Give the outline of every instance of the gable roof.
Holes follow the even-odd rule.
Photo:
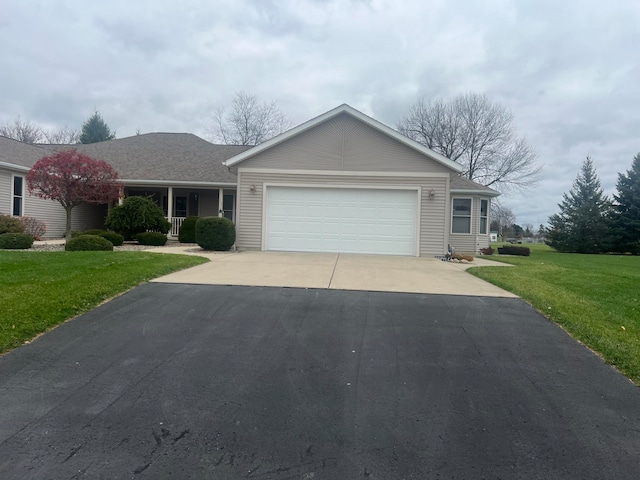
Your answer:
[[[450,186],[450,191],[454,194],[465,194],[482,195],[492,197],[496,197],[502,194],[501,193],[488,187],[482,185],[464,177],[459,176],[451,177]]]
[[[331,110],[293,128],[263,143],[241,153],[225,161],[224,165],[231,167],[266,150],[308,130],[341,114],[345,113],[398,141],[439,163],[449,167],[452,171],[457,173],[462,171],[462,168],[455,162],[407,137],[378,121],[368,116],[346,104],[343,104]]]

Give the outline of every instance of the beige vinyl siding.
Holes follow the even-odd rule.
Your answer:
[[[25,202],[25,208],[24,215],[37,218],[45,222],[47,231],[44,238],[63,238],[66,227],[66,213],[63,207],[57,201],[47,200],[28,195]],[[76,207],[72,210],[72,230],[78,230],[97,229],[104,228],[104,220],[107,214],[107,205],[95,205],[83,204]]]
[[[8,170],[4,169],[0,169],[0,214],[10,215],[12,211],[12,200],[11,195],[12,187],[11,183],[12,179],[12,172]]]
[[[415,172],[430,173],[450,173],[451,169],[347,114],[344,113],[266,150],[242,162],[241,168],[262,168],[343,171]]]
[[[237,226],[237,238],[236,245],[241,249],[262,249],[262,233],[263,197],[265,184],[281,184],[295,186],[329,185],[334,186],[364,186],[372,188],[381,187],[385,188],[414,186],[422,188],[420,211],[420,228],[419,249],[420,255],[442,255],[446,247],[445,221],[446,215],[448,176],[424,177],[414,175],[386,177],[362,174],[357,176],[347,175],[279,173],[271,173],[244,171],[239,171],[238,210],[240,221]],[[433,197],[429,196],[429,190],[433,190]],[[251,190],[255,184],[255,193]]]

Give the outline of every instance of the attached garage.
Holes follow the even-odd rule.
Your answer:
[[[265,197],[264,249],[282,251],[358,253],[400,255],[416,255],[419,189],[390,189],[317,187],[305,186],[267,186]]]
[[[261,250],[427,256],[445,254],[451,244],[461,251],[475,252],[488,245],[489,238],[486,226],[489,199],[497,195],[495,191],[469,181],[454,189],[452,184],[459,179],[461,168],[458,164],[400,134],[396,131],[346,105],[342,105],[261,144],[232,157],[223,163],[238,177],[237,202],[236,247],[241,250]],[[471,219],[466,219],[467,232],[452,231],[453,219],[452,200],[455,196],[470,204]]]

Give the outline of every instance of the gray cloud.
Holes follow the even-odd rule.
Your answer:
[[[573,181],[586,154],[592,155],[605,189],[612,194],[619,171],[627,170],[640,147],[637,133],[640,129],[640,73],[636,49],[640,41],[640,3],[634,0],[612,0],[608,2],[543,0],[515,2],[496,0],[427,1],[251,0],[230,2],[197,0],[132,2],[113,0],[108,6],[72,0],[52,2],[5,0],[0,7],[0,42],[5,46],[0,87],[1,96],[0,123],[20,117],[51,127],[66,124],[79,127],[96,107],[120,138],[141,131],[188,131],[204,136],[214,107],[227,103],[236,90],[243,89],[275,101],[297,124],[345,102],[394,127],[411,104],[423,96],[449,98],[463,92],[485,93],[514,112],[520,133],[536,148],[545,177],[537,189],[503,198],[501,203],[513,209],[520,223],[544,223]]]

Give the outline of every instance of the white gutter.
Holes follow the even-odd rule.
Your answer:
[[[0,167],[4,167],[16,170],[23,171],[29,171],[31,167],[27,167],[11,163],[4,162],[0,161]]]
[[[121,179],[119,181],[127,185],[154,185],[165,186],[169,185],[173,186],[206,187],[237,187],[237,183],[221,182],[184,181],[160,180],[127,179]]]
[[[453,194],[469,194],[486,196],[491,197],[496,197],[501,195],[501,193],[492,190],[491,192],[485,190],[471,189],[452,189],[449,191]]]

